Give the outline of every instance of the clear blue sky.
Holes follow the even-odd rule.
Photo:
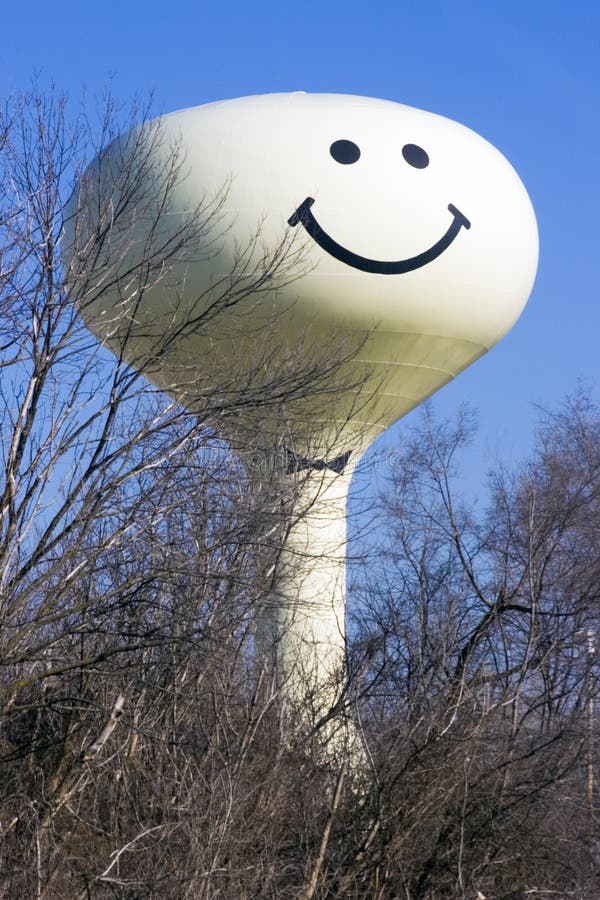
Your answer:
[[[55,4],[24,0],[4,4],[0,76],[1,95],[27,88],[36,73],[41,86],[52,81],[78,101],[83,87],[94,96],[111,81],[114,94],[123,101],[152,89],[156,113],[221,99],[256,93],[297,90],[353,93],[390,99],[449,116],[473,128],[497,146],[515,166],[530,193],[538,218],[541,248],[539,272],[533,295],[520,321],[502,343],[436,397],[437,410],[448,415],[465,399],[479,408],[482,435],[471,461],[480,477],[497,450],[509,458],[522,456],[530,445],[534,403],[553,406],[582,379],[599,397],[600,170],[600,5],[592,0],[430,0],[426,3],[373,0],[363,3],[324,0],[203,3],[175,0],[165,3],[108,0],[95,4],[62,0]]]

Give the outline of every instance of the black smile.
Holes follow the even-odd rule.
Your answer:
[[[311,207],[315,202],[314,198],[307,197],[288,220],[288,224],[293,227],[300,223],[319,246],[333,257],[353,267],[366,272],[380,274],[401,274],[420,268],[440,256],[452,243],[462,227],[469,230],[471,223],[455,206],[449,204],[448,208],[454,219],[446,232],[433,246],[414,257],[393,262],[370,259],[351,252],[332,239],[321,227],[311,212]]]

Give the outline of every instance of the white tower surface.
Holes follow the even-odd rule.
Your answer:
[[[458,374],[498,342],[514,324],[529,297],[537,267],[538,243],[535,215],[524,187],[508,161],[480,135],[446,118],[388,101],[342,95],[293,93],[248,97],[180,111],[159,119],[156,157],[164,163],[178,146],[182,162],[173,177],[168,202],[149,232],[149,217],[142,212],[99,262],[95,289],[78,300],[85,320],[98,337],[147,375],[152,382],[194,408],[194,381],[188,372],[226,372],[235,390],[257,353],[256,341],[270,341],[272,366],[283,366],[295,347],[305,345],[324,355],[337,334],[359,348],[341,367],[337,401],[324,413],[322,397],[289,405],[289,444],[274,436],[256,410],[237,416],[239,429],[280,460],[282,477],[305,478],[299,508],[307,507],[290,529],[279,563],[269,611],[258,639],[290,699],[321,693],[318,709],[331,707],[345,669],[345,583],[346,497],[351,474],[361,454],[378,434]],[[208,320],[160,346],[177,321],[208,308],[242,257],[249,270],[264,248],[279,248],[287,239],[302,258],[301,275],[251,298],[246,316],[225,327],[226,311],[214,320],[217,333]],[[79,271],[86,265],[82,236],[90,226],[90,199],[102,194],[117,209],[120,197],[115,173],[132,137],[126,135],[94,163],[83,180],[65,240],[67,264]],[[149,287],[129,276],[149,246],[158,250],[203,204],[218,203],[218,229],[198,239],[197,253],[171,257],[169,273]],[[152,196],[157,160],[139,167],[146,197]],[[234,445],[243,443],[230,422],[224,434]]]

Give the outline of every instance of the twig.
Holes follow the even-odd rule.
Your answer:
[[[87,763],[96,757],[113,732],[123,711],[125,699],[124,694],[119,694],[116,700],[108,720],[95,740],[82,755],[82,762]]]
[[[319,878],[323,865],[333,823],[337,811],[340,803],[346,771],[347,763],[344,761],[341,766],[336,783],[331,806],[324,829],[318,855],[313,868],[308,886],[306,890],[301,896],[302,900],[312,900],[315,894]]]

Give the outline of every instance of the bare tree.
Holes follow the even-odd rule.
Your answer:
[[[3,827],[6,843],[3,890],[9,895],[52,897],[62,893],[158,890],[152,880],[120,875],[143,849],[177,838],[173,820],[156,825],[151,809],[193,809],[175,799],[179,777],[199,803],[203,762],[215,767],[215,779],[234,777],[224,759],[240,754],[234,768],[241,773],[258,727],[267,727],[281,738],[280,705],[272,680],[257,672],[253,652],[254,618],[268,600],[269,586],[301,479],[280,479],[270,490],[268,469],[259,492],[249,469],[229,453],[219,434],[247,408],[276,428],[288,403],[303,403],[310,393],[326,402],[336,387],[334,374],[348,347],[322,354],[299,346],[271,376],[269,340],[232,391],[232,375],[218,357],[202,379],[185,368],[170,393],[188,402],[189,410],[141,377],[130,351],[131,306],[182,261],[220,239],[220,197],[210,198],[165,235],[161,224],[171,190],[185,162],[177,147],[159,159],[157,128],[125,121],[127,139],[118,138],[119,117],[109,101],[96,135],[85,116],[70,123],[63,99],[32,94],[13,100],[0,124],[1,339],[0,402],[4,472],[0,487],[0,694],[3,706],[1,754],[6,773]],[[302,255],[283,235],[281,246],[257,251],[259,230],[230,273],[188,311],[174,310],[160,346],[152,334],[144,349],[144,368],[187,337],[219,327],[243,329],[261,291],[276,289],[299,274]],[[215,866],[231,810],[222,821],[209,809],[210,841],[168,888],[179,897],[210,876],[196,866]],[[173,767],[154,800],[148,795],[125,822],[105,806],[136,790],[125,761],[158,786],[161,766]],[[110,354],[89,333],[82,318],[115,277],[120,301],[104,335]],[[121,155],[110,154],[109,191],[90,188],[111,144]],[[82,878],[64,863],[65,856],[86,859]],[[101,771],[109,778],[102,797],[94,791]],[[100,842],[89,856],[82,848],[93,834]],[[142,254],[132,251],[144,222]],[[123,256],[115,271],[111,254],[116,244]],[[76,221],[65,250],[65,221]],[[153,760],[156,739],[167,754]],[[83,829],[73,846],[74,822]],[[238,790],[251,790],[245,773]],[[100,161],[89,168],[90,152]],[[275,326],[265,319],[264,335]]]
[[[491,502],[484,516],[466,505],[454,485],[459,452],[475,426],[468,411],[451,427],[426,412],[421,428],[394,461],[386,515],[389,538],[379,567],[371,555],[369,575],[365,576],[362,648],[368,702],[361,710],[373,762],[372,818],[352,870],[375,896],[405,897],[542,896],[549,891],[561,896],[593,897],[598,889],[595,812],[597,733],[593,702],[597,689],[597,669],[589,640],[596,630],[598,569],[597,557],[599,468],[598,410],[581,396],[544,422],[532,462],[510,474],[503,470],[493,476]]]

